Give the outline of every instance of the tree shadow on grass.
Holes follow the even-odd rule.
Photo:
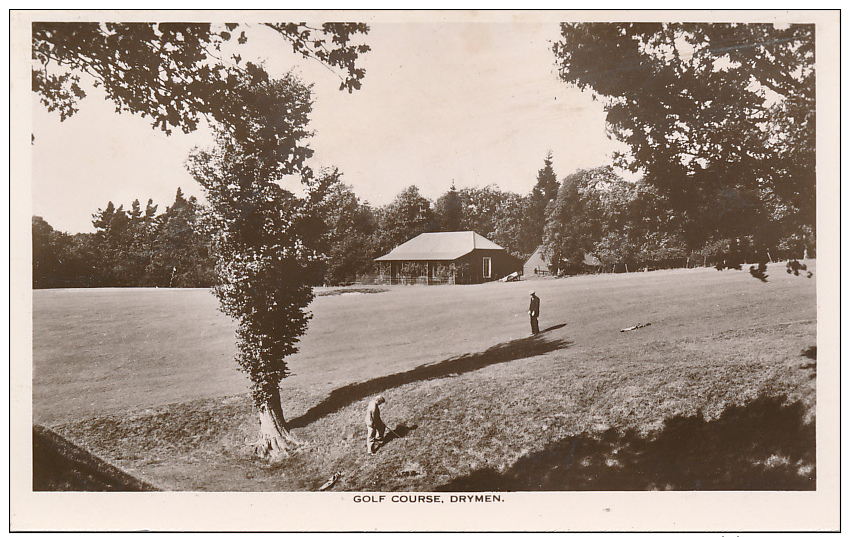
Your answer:
[[[335,389],[322,402],[306,411],[303,415],[288,421],[288,427],[293,428],[303,427],[323,417],[338,411],[355,402],[374,394],[411,383],[471,372],[492,365],[544,354],[552,351],[569,347],[572,341],[552,340],[536,337],[528,337],[499,344],[477,353],[469,353],[437,363],[422,365],[411,370],[352,384]]]
[[[631,430],[620,432],[612,428],[598,438],[586,435],[565,438],[550,445],[542,451],[524,456],[503,474],[491,469],[482,469],[437,488],[438,491],[536,491],[559,490],[815,490],[815,424],[804,422],[805,409],[802,403],[786,405],[778,398],[762,398],[745,406],[728,408],[717,421],[705,421],[702,416],[670,418],[666,421],[662,430],[652,438],[643,438]]]

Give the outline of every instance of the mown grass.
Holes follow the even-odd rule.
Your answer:
[[[284,381],[285,413],[303,446],[285,460],[272,464],[253,457],[246,445],[257,432],[249,400],[241,394],[179,400],[169,404],[130,405],[118,412],[67,413],[69,418],[52,422],[58,431],[107,460],[160,487],[197,490],[315,490],[337,471],[343,474],[332,490],[488,490],[813,489],[815,472],[814,443],[816,334],[814,280],[790,277],[774,265],[767,285],[746,274],[699,270],[600,276],[451,288],[394,288],[385,293],[333,295],[316,298],[312,326],[292,367],[297,376]],[[399,432],[374,457],[365,453],[362,414],[369,397],[378,392],[386,395],[385,420]],[[541,328],[550,329],[535,338],[526,335],[525,301],[531,284],[543,299]],[[618,330],[639,322],[653,323],[632,333]],[[159,371],[166,381],[172,377],[167,366]],[[162,393],[180,392],[172,386]]]

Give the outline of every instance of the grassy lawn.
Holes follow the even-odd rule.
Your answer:
[[[368,293],[323,291],[311,306],[314,317],[298,353],[289,360],[294,376],[283,381],[284,412],[304,445],[287,460],[272,464],[253,458],[245,446],[257,432],[242,375],[235,368],[233,327],[207,290],[47,290],[34,292],[33,420],[46,424],[101,458],[161,488],[200,490],[314,490],[337,471],[343,474],[332,490],[496,490],[813,489],[816,338],[815,278],[788,276],[781,265],[769,266],[769,283],[761,283],[747,273],[696,269],[447,287],[382,287]],[[365,454],[363,415],[368,398],[379,392],[386,394],[384,417],[399,433],[374,456]],[[541,335],[530,338],[526,308],[531,287],[541,297]],[[640,323],[652,323],[631,333],[618,330]]]

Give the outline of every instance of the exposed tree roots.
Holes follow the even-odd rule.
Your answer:
[[[304,443],[296,438],[288,429],[280,408],[275,408],[267,403],[262,406],[259,410],[260,431],[258,440],[250,445],[256,455],[273,460],[278,460],[284,458]]]

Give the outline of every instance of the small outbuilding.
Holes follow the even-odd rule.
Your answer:
[[[447,232],[423,233],[400,245],[387,254],[376,259],[379,271],[377,281],[385,283],[458,284],[480,283],[499,279],[521,269],[521,262],[507,252],[504,248],[473,231]]]
[[[525,263],[523,266],[523,276],[546,275],[550,273],[550,264],[545,253],[543,246],[541,244],[534,252]]]

